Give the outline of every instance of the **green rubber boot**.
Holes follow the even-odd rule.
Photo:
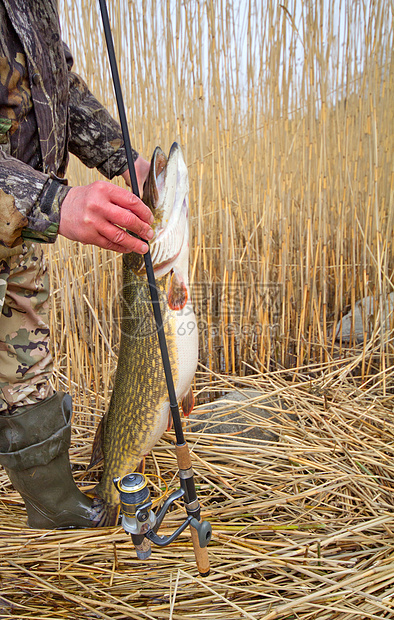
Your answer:
[[[95,527],[99,521],[92,501],[79,490],[73,478],[68,455],[71,439],[71,396],[58,392],[51,397],[34,405],[23,407],[20,413],[9,415],[0,415],[0,464],[4,466],[14,487],[20,494],[24,500],[28,516],[28,525],[33,528],[43,529]]]

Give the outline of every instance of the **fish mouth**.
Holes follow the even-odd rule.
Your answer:
[[[188,243],[188,193],[189,189],[187,169],[180,146],[174,142],[167,158],[160,148],[156,147],[152,158],[150,171],[144,187],[143,201],[151,208],[155,218],[153,226],[156,234],[150,244],[151,258],[156,277],[162,277],[173,268],[183,249]],[[141,268],[139,275],[143,272]]]

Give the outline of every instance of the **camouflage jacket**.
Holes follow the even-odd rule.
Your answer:
[[[62,184],[70,151],[89,167],[95,167],[109,179],[127,169],[126,157],[120,127],[89,91],[83,80],[71,71],[72,61],[71,53],[62,42],[56,0],[0,0],[0,250],[17,246],[25,238],[48,242],[55,241],[60,217],[60,206],[69,188]]]

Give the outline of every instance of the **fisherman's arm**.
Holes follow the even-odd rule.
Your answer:
[[[24,239],[49,243],[56,240],[60,218],[60,206],[69,189],[48,175],[40,172],[6,153],[1,147],[0,150],[0,245],[9,248],[16,246]]]
[[[73,188],[63,202],[59,233],[71,239],[122,252],[134,252],[145,253],[149,247],[139,239],[131,236],[122,229],[127,229],[148,240],[154,236],[149,224],[154,221],[149,209],[135,196],[128,191],[104,181],[99,181],[88,186]],[[90,92],[82,79],[70,71],[70,102],[69,106],[70,120],[70,135],[69,148],[87,167],[95,167],[105,176],[110,179],[121,175],[130,186],[130,179],[121,131],[118,124]],[[141,188],[149,171],[149,164],[133,150],[137,179]],[[76,226],[77,218],[80,219],[81,226]]]
[[[75,240],[122,252],[136,252],[143,253],[147,251],[146,244],[125,232],[123,227],[146,239],[150,239],[154,233],[149,225],[153,218],[150,210],[135,196],[128,191],[105,181],[99,181],[86,186],[76,187],[67,187],[57,180],[32,168],[26,164],[8,155],[0,147],[0,246],[11,248],[20,244],[23,239],[47,243],[54,242],[58,233]]]
[[[129,192],[125,195],[119,187],[103,182],[99,182],[83,188],[73,188],[62,206],[62,213],[59,233],[76,240],[123,252],[137,251],[144,254],[149,247],[141,241],[129,235],[121,229],[125,228],[148,240],[153,237],[153,232],[147,224],[153,221],[152,215],[142,202]],[[109,179],[121,175],[129,186],[131,185],[126,155],[120,126],[89,90],[82,78],[71,71],[73,60],[70,52],[65,44],[65,54],[69,69],[69,115],[70,129],[69,150],[81,160],[87,167],[96,168]],[[151,165],[133,149],[133,156],[136,174],[141,194],[143,185]],[[74,222],[81,209],[84,209],[81,228],[74,227]]]
[[[69,110],[70,128],[69,151],[75,155],[89,168],[96,167],[106,178],[111,179],[116,176],[123,176],[127,184],[131,185],[122,133],[119,123],[113,119],[111,115],[90,91],[84,80],[77,74],[72,71],[73,57],[67,45],[63,44],[67,63],[69,70]],[[141,195],[144,182],[149,170],[150,164],[132,148],[133,157],[137,179]]]

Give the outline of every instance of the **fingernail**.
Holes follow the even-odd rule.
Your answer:
[[[149,218],[149,223],[152,224],[154,223],[154,216],[151,212],[150,220]]]
[[[150,247],[146,244],[143,244],[142,249],[142,253],[144,254],[148,252],[149,248]]]
[[[148,229],[150,230],[147,232],[146,238],[150,240],[153,239],[155,233],[154,232],[152,229]]]

